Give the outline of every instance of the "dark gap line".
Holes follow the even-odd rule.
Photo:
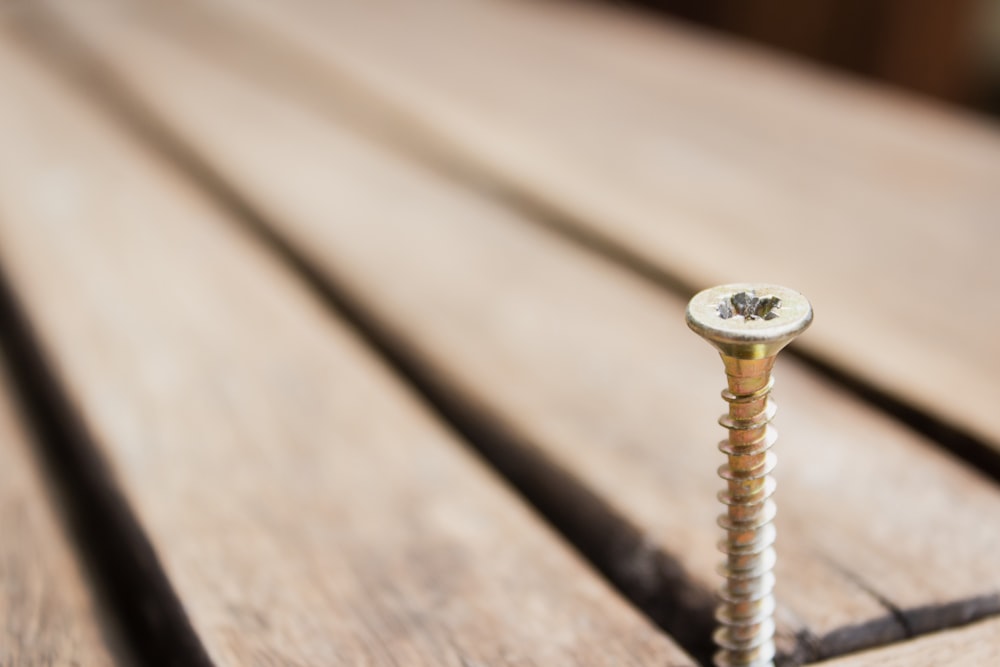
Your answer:
[[[915,634],[914,629],[902,610],[873,586],[852,570],[826,555],[818,554],[828,565],[869,595],[889,612],[902,630],[905,638],[912,638]]]
[[[913,631],[912,637],[916,637],[965,626],[993,617],[1000,616],[1000,594],[995,593],[967,598],[947,603],[900,609]]]
[[[715,598],[712,592],[694,583],[677,560],[648,541],[644,533],[570,473],[547,457],[541,449],[457,390],[399,336],[370,313],[336,278],[304,258],[249,201],[147,106],[64,26],[58,26],[58,38],[40,33],[51,26],[34,25],[23,42],[67,82],[117,119],[145,146],[205,192],[228,216],[233,224],[267,246],[331,312],[348,323],[402,381],[412,387],[428,408],[459,436],[459,440],[484,461],[531,506],[550,527],[570,543],[616,590],[705,667],[710,667],[714,646],[711,639]]]
[[[62,388],[9,279],[0,266],[0,351],[8,362],[17,401],[36,446],[34,452],[51,484],[61,517],[89,578],[123,641],[125,650],[136,664],[169,667],[211,667],[211,663],[166,576],[149,541],[118,487],[91,434]]]
[[[891,646],[905,641],[973,625],[988,619],[1000,617],[1000,594],[981,595],[942,603],[912,607],[900,607],[857,573],[838,562],[819,554],[827,564],[879,603],[890,615],[894,623],[887,623],[881,618],[839,628],[825,635],[815,635],[807,630],[799,635],[795,654],[780,656],[777,667],[790,667],[844,657]]]
[[[897,619],[906,631],[905,637],[886,640],[884,625],[876,622],[842,628],[822,638],[813,638],[810,650],[798,657],[800,661],[793,664],[810,664],[835,658],[843,658],[874,650],[888,648],[905,641],[928,637],[980,623],[998,617],[997,611],[1000,607],[1000,595],[993,594],[968,598],[948,603],[910,608],[903,608],[893,605],[883,598],[878,599],[892,608]],[[868,586],[862,581],[845,571],[860,586],[868,590]]]

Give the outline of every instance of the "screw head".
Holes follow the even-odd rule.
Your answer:
[[[738,283],[709,288],[696,294],[687,305],[686,318],[689,327],[716,347],[722,355],[741,359],[762,359],[775,355],[811,324],[813,316],[811,305],[802,294],[781,286],[759,283]]]

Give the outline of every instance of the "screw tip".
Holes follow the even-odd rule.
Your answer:
[[[738,283],[713,287],[697,293],[688,304],[686,318],[689,327],[716,347],[723,355],[744,359],[760,359],[775,355],[809,326],[813,318],[813,311],[807,299],[800,293],[785,287],[760,283]]]

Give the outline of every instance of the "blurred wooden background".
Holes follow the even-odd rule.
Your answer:
[[[942,3],[936,0],[741,0],[617,0],[614,4],[646,8],[837,68],[989,113],[1000,114],[1000,3],[995,0],[956,0]]]

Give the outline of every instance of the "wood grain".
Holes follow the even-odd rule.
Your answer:
[[[997,664],[1000,660],[1000,620],[992,619],[964,628],[940,633],[920,638],[882,649],[874,650],[822,663],[822,667],[937,667],[943,665],[951,667],[978,667]]]
[[[715,423],[723,377],[717,357],[683,325],[683,303],[622,269],[578,249],[536,225],[339,126],[327,116],[273,95],[266,86],[179,48],[140,20],[123,29],[114,17],[74,11],[75,23],[117,76],[192,150],[243,195],[331,283],[361,305],[418,370],[462,402],[483,423],[502,426],[503,446],[520,447],[522,458],[551,461],[588,487],[645,536],[639,545],[621,546],[617,575],[646,587],[647,597],[662,593],[648,554],[661,551],[676,559],[701,589],[716,585],[715,469],[722,459],[712,444],[723,437]],[[779,362],[779,420],[780,640],[790,660],[811,659],[894,640],[1000,610],[1000,576],[992,556],[1000,546],[1000,494],[991,483],[846,394],[789,362]]]
[[[98,444],[211,658],[218,665],[692,665],[678,648],[621,600],[490,473],[370,351],[351,329],[333,317],[261,246],[164,162],[158,161],[26,56],[0,42],[0,80],[9,97],[0,112],[0,254],[63,387]]]
[[[0,620],[0,665],[7,667],[66,667],[85,665],[99,667],[128,664],[120,652],[111,650],[116,638],[108,623],[106,612],[96,601],[55,513],[52,498],[31,451],[36,444],[28,438],[14,404],[5,366],[0,358],[0,527]]]
[[[228,22],[248,21],[258,28],[254,47],[294,53],[296,76],[313,76],[310,87],[331,106],[352,104],[335,95],[346,87],[369,96],[361,112],[398,126],[393,134],[478,174],[619,256],[686,289],[751,278],[792,285],[809,295],[826,324],[802,341],[801,349],[883,393],[1000,452],[1000,423],[993,416],[1000,397],[1000,359],[994,344],[1000,320],[1000,276],[992,256],[1000,237],[996,213],[1000,205],[1000,135],[994,125],[682,28],[583,3],[521,2],[333,3],[285,3],[217,1]]]

